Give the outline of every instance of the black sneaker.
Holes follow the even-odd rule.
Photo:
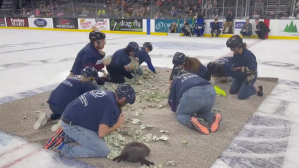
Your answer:
[[[260,89],[258,93],[257,91],[258,96],[263,96],[264,92],[264,87],[261,85],[257,87]]]

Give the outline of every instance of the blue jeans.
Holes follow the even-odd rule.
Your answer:
[[[234,79],[230,88],[230,94],[238,94],[238,99],[242,100],[245,99],[249,98],[251,96],[256,93],[256,90],[254,86],[255,83],[257,78],[257,74],[255,74],[253,79],[251,83],[248,83],[246,78],[244,79]]]
[[[214,114],[212,111],[212,107],[213,109],[216,99],[216,93],[214,88],[210,85],[205,85],[207,86],[198,86],[190,88],[189,90],[185,92],[180,100],[176,113],[178,122],[192,129],[193,128],[194,129],[193,125],[191,122],[191,118],[193,117],[202,118],[210,124],[211,124],[213,119]]]
[[[50,117],[52,120],[56,120],[59,119],[64,111],[65,110],[61,108],[51,104],[49,104],[49,107],[52,112],[52,115],[51,113]]]
[[[245,37],[246,36],[250,37],[252,35],[252,31],[245,32],[241,31],[240,33]]]
[[[63,156],[75,158],[82,157],[106,158],[110,152],[110,150],[106,143],[103,141],[104,140],[97,135],[99,134],[95,132],[77,125],[69,125],[65,123],[62,120],[62,126],[63,130],[66,135],[64,140],[65,144],[61,151],[61,153]],[[74,141],[80,144],[79,145],[75,144],[70,144],[67,142],[72,142]]]

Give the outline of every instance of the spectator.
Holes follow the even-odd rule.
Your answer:
[[[189,4],[187,0],[185,0],[183,4],[184,8],[185,11],[189,6]]]
[[[36,8],[35,12],[35,16],[38,16],[36,17],[40,16],[40,12],[38,8]]]
[[[280,14],[280,18],[283,19],[281,18],[286,18],[290,16],[288,15],[287,11],[284,11],[284,12]]]
[[[213,18],[214,16],[218,17],[219,13],[218,4],[217,0],[214,0],[212,4],[212,14]]]
[[[247,23],[243,25],[240,33],[244,38],[245,38],[247,35],[249,39],[252,34],[252,25],[253,24],[249,23],[249,19],[247,19],[246,22]]]
[[[296,0],[295,5],[294,3],[295,7],[294,12],[295,18],[297,15],[298,13],[299,15],[299,0]]]
[[[178,5],[177,3],[176,8],[178,12],[182,12],[184,9],[184,7],[182,3],[180,2],[182,1],[178,1]]]
[[[260,21],[258,20],[260,19],[255,19],[256,24],[256,28],[255,33],[257,34],[259,39],[265,40],[265,35],[269,32],[271,31],[269,29],[264,22]]]
[[[195,6],[196,6],[193,1],[193,0],[190,2],[189,9],[193,9],[194,7]]]
[[[214,23],[212,23],[211,35],[213,38],[215,33],[217,38],[221,32],[219,23],[218,22],[218,18],[215,18]]]
[[[190,7],[187,7],[185,12],[185,16],[189,16],[190,11]]]
[[[175,8],[175,6],[172,6],[170,13],[170,16],[175,17],[177,16],[177,12]]]
[[[192,10],[193,13],[195,13],[197,17],[198,14],[199,12],[200,14],[200,10],[197,9],[197,6],[194,6]],[[196,14],[196,13],[197,13],[197,14]]]
[[[184,24],[182,28],[183,36],[191,36],[191,29],[189,24],[186,19],[185,21],[184,19]]]
[[[162,4],[161,0],[156,0],[158,1],[154,4],[157,6],[162,6]]]
[[[264,12],[264,6],[262,0],[258,0],[255,4],[255,11],[262,16],[263,16]]]
[[[212,7],[211,0],[208,0],[206,4],[204,6],[204,10],[206,13],[206,15],[209,19],[209,15],[210,17]]]
[[[176,22],[173,22],[169,28],[169,33],[176,33],[177,27]]]
[[[269,15],[266,17],[269,19],[276,19],[277,17],[272,10]]]
[[[88,17],[89,11],[85,9],[85,6],[84,8],[83,6],[82,11],[80,16],[86,17],[87,15]]]
[[[234,15],[233,16],[232,11],[230,8],[226,17],[226,22],[224,24],[222,32],[224,34],[227,27],[228,25],[229,27],[228,35],[229,34],[233,34],[232,30]]]

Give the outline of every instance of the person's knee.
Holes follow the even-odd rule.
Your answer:
[[[105,146],[101,146],[97,148],[96,147],[96,152],[99,157],[103,158],[107,158],[108,154],[109,156],[110,151],[109,147],[105,144]]]
[[[239,100],[244,100],[248,98],[248,96],[247,95],[243,93],[239,93],[237,97]]]
[[[229,91],[230,94],[237,94],[238,92],[237,88],[233,86],[232,85]]]

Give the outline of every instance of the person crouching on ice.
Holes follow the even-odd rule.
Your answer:
[[[127,79],[131,79],[133,78],[133,74],[132,76],[131,72],[133,68],[134,67],[130,66],[131,60],[130,56],[133,57],[135,53],[135,52],[139,51],[139,47],[137,43],[135,42],[130,42],[127,46],[126,48],[120,49],[115,52],[112,56],[112,58],[110,64],[106,68],[109,74],[107,75],[106,80],[107,82],[118,83],[124,83],[125,81],[125,77],[129,78]]]
[[[142,46],[139,51],[137,51],[134,55],[134,56],[138,61],[140,66],[143,62],[147,63],[148,68],[154,73],[156,73],[156,71],[152,64],[151,58],[150,57],[148,53],[152,51],[153,49],[153,47],[151,43],[150,42],[146,42],[143,44],[143,48]],[[140,67],[136,70],[136,74],[140,76],[144,75],[143,74],[143,72],[141,68]]]
[[[216,77],[219,81],[223,83],[227,82],[231,82],[232,81],[232,77],[229,76],[229,74],[225,74],[227,71],[224,69],[229,69],[233,63],[233,61],[232,63],[233,57],[222,57],[224,58],[220,58],[215,61],[211,62],[208,63],[207,67],[211,75],[211,76]]]
[[[216,132],[218,129],[222,118],[221,114],[217,113],[213,113],[212,110],[215,104],[216,98],[216,94],[215,90],[211,84],[207,81],[195,74],[187,72],[183,67],[176,67],[173,73],[174,79],[171,88],[168,102],[170,106],[172,111],[176,113],[176,117],[179,123],[188,127],[192,129],[195,129],[204,134],[207,135],[211,132]],[[209,123],[209,127],[202,124],[197,118],[202,118]]]
[[[58,119],[60,118],[67,105],[72,101],[84,93],[96,89],[92,82],[93,82],[95,78],[98,74],[97,70],[93,67],[86,67],[81,71],[81,75],[77,75],[72,77],[69,77],[62,82],[55,90],[53,90],[47,102],[52,113],[48,119],[46,113],[41,113],[38,119],[34,125],[34,130],[38,129],[48,123]],[[52,132],[55,132],[61,125],[61,120],[59,120],[57,124],[53,125],[51,128]]]
[[[169,82],[169,86],[171,86],[173,75],[174,74],[172,74],[175,67],[184,67],[185,70],[191,73],[193,73],[208,81],[210,81],[211,77],[211,75],[206,66],[201,63],[197,58],[190,57],[186,57],[184,53],[178,52],[177,51],[173,57],[172,64],[173,62],[174,66],[170,76]]]
[[[238,99],[242,99],[240,100],[246,99],[253,95],[257,93],[258,96],[263,96],[263,92],[264,88],[262,85],[255,87],[254,85],[256,81],[258,72],[257,71],[257,63],[255,55],[250,51],[246,48],[246,44],[245,42],[244,44],[242,39],[239,35],[235,35],[228,39],[226,43],[227,47],[231,49],[234,53],[234,55],[232,61],[232,66],[229,70],[228,68],[225,73],[232,77],[234,79],[230,88],[230,94],[238,94]]]
[[[104,142],[103,137],[110,134],[120,128],[125,121],[125,117],[122,112],[121,108],[127,104],[134,104],[135,100],[135,90],[128,84],[120,84],[115,91],[111,91],[95,90],[85,93],[70,103],[66,108],[62,116],[62,129],[60,128],[46,143],[45,148],[53,150],[61,154],[59,155],[73,158],[84,157],[106,158],[110,152],[108,145]],[[76,142],[79,144],[71,144],[68,142]]]

